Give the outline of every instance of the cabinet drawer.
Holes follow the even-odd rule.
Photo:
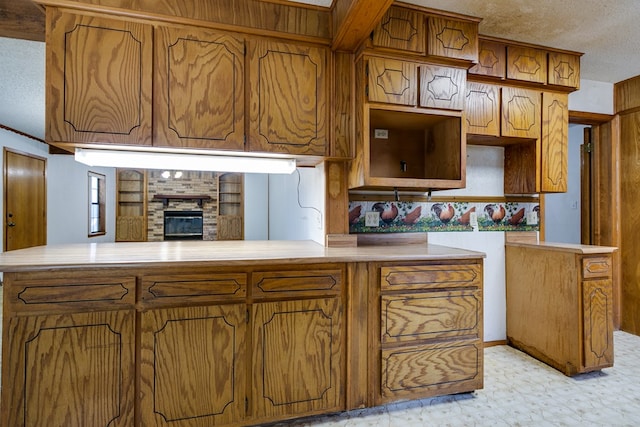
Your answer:
[[[466,69],[431,65],[420,65],[419,69],[420,75],[420,107],[441,108],[455,110],[462,110],[464,106],[464,102],[466,91]]]
[[[41,312],[90,311],[130,308],[135,307],[135,277],[126,276],[113,278],[55,279],[44,281],[21,281],[17,282],[9,281],[5,287],[5,293],[4,297],[12,307],[11,312],[29,314]]]
[[[381,303],[381,323],[382,327],[381,336],[383,343],[412,341],[424,339],[445,338],[466,335],[478,336],[480,319],[482,312],[480,292],[476,290],[457,290],[449,292],[435,292],[399,295],[383,295]]]
[[[611,277],[612,273],[611,268],[611,257],[602,256],[598,257],[591,257],[582,259],[583,274],[583,278],[587,279],[591,278],[606,277]]]
[[[147,306],[156,306],[166,304],[175,304],[181,302],[189,303],[194,302],[204,303],[218,300],[244,299],[246,295],[247,274],[242,272],[220,273],[211,273],[142,276],[141,300]]]
[[[420,290],[442,288],[479,287],[482,282],[482,268],[480,264],[465,264],[463,265],[435,265],[413,266],[393,266],[381,268],[381,289],[384,293],[386,291],[405,290]]]
[[[306,270],[274,271],[268,271],[256,272],[252,274],[252,288],[253,296],[257,298],[284,297],[292,296],[301,297],[339,295],[342,284],[342,269],[312,269]]]
[[[447,343],[382,350],[381,394],[383,402],[391,399],[405,396],[414,398],[475,390],[483,387],[483,350],[480,341],[470,341],[466,342]]]

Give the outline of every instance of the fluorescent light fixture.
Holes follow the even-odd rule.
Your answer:
[[[297,168],[295,159],[221,155],[134,151],[75,148],[75,160],[90,166],[149,169],[234,172],[282,174],[290,174]]]

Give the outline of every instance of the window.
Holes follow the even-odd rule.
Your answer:
[[[89,237],[99,235],[103,235],[106,233],[105,224],[105,219],[106,181],[105,177],[106,176],[92,172],[88,172],[89,180]]]

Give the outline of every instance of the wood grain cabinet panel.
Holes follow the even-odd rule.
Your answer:
[[[612,267],[611,263],[612,259],[609,257],[585,257],[582,261],[582,265],[583,269],[582,276],[585,279],[607,277],[612,277]]]
[[[154,145],[157,146],[244,150],[244,81],[244,41],[230,35],[201,29],[184,27],[179,28],[159,26],[155,30],[155,63],[154,86]]]
[[[383,295],[381,304],[382,310],[382,343],[411,341],[425,339],[448,338],[466,335],[478,336],[480,320],[477,315],[481,312],[479,305],[480,300],[475,290],[458,290],[447,292],[436,292],[394,295]]]
[[[540,192],[566,192],[568,184],[567,168],[568,164],[568,94],[550,93],[545,92],[542,96],[542,127],[541,150],[541,179]]]
[[[293,154],[324,156],[328,145],[328,139],[327,60],[328,52],[325,48],[260,40],[253,40],[249,55],[250,77],[250,96],[249,147],[251,151],[260,151]]]
[[[525,89],[510,87],[502,87],[502,117],[501,130],[502,136],[518,137],[523,138],[539,138],[541,131],[541,92],[534,90]]]
[[[243,303],[217,306],[187,307],[152,310],[142,313],[141,320],[140,371],[140,411],[143,425],[166,426],[180,426],[225,425],[239,422],[245,417],[246,375],[246,307]]]
[[[380,371],[374,376],[377,405],[410,397],[415,398],[470,391],[483,387],[483,363],[482,344],[483,328],[482,285],[482,261],[457,264],[387,265],[380,266],[380,330],[378,352]]]
[[[303,270],[279,271],[259,271],[252,273],[253,288],[252,293],[254,297],[258,298],[281,297],[289,297],[293,296],[302,297],[339,295],[342,289],[342,270],[338,269],[332,269],[318,268],[310,265],[309,269]]]
[[[507,78],[517,80],[545,84],[547,83],[547,52],[543,50],[519,46],[509,45],[507,48]]]
[[[481,75],[495,77],[502,79],[506,78],[506,45],[503,43],[480,39],[479,44],[478,63],[469,69],[469,74]]]
[[[387,48],[406,51],[419,54],[424,54],[426,47],[425,23],[426,19],[425,15],[417,11],[395,7],[390,7],[372,33],[372,45],[377,48]]]
[[[431,397],[442,394],[468,391],[483,388],[483,350],[481,342],[475,341],[449,342],[411,347],[404,347],[382,350],[381,401],[388,402],[405,398]]]
[[[482,283],[482,266],[477,264],[453,264],[451,265],[396,266],[386,266],[381,268],[381,289],[383,292],[390,291],[419,290],[445,288],[476,287]]]
[[[591,247],[588,253],[583,253],[579,248],[576,252],[566,249],[532,245],[514,244],[506,246],[507,326],[507,338],[510,344],[570,376],[613,366],[614,359],[613,324],[613,294],[610,270],[601,267],[611,265],[613,248],[603,247],[599,252],[597,247]],[[584,266],[593,266],[596,277],[584,277]],[[533,323],[529,319],[537,319]]]
[[[12,392],[3,394],[2,426],[42,426],[46,425],[73,426],[134,426],[135,338],[135,312],[131,310],[116,311],[21,317],[12,317],[5,326],[8,344],[4,350],[3,364],[12,367],[8,375],[3,375],[3,388]]]
[[[463,110],[466,92],[466,70],[459,68],[431,65],[419,65],[420,99],[419,105],[422,107],[439,108],[455,110]]]
[[[418,85],[417,73],[418,67],[416,63],[391,59],[379,58],[368,58],[368,100],[372,102],[380,102],[403,105],[413,106],[417,105]]]
[[[472,61],[477,61],[478,57],[478,23],[462,21],[440,17],[431,16],[428,18],[427,33],[427,54],[437,56]]]
[[[468,82],[467,87],[465,105],[465,116],[466,130],[468,134],[473,134],[491,136],[500,136],[500,100],[500,87],[492,85],[473,82]]]
[[[255,304],[252,309],[253,323],[253,415],[259,418],[300,415],[323,411],[338,411],[344,408],[342,379],[344,374],[343,362],[344,346],[340,298],[317,299],[275,302],[267,302]]]
[[[140,145],[151,145],[151,102],[153,65],[152,60],[152,26],[136,22],[129,22],[93,16],[83,16],[60,12],[54,8],[47,8],[47,126],[45,130],[47,140],[72,143],[106,143]]]
[[[556,85],[579,89],[580,81],[580,56],[573,54],[557,52],[548,52],[548,83],[551,85]]]

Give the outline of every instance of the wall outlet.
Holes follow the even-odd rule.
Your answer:
[[[380,213],[376,211],[365,212],[365,226],[368,227],[377,227],[379,226],[380,218]]]
[[[526,217],[526,221],[527,225],[537,225],[538,223],[538,216],[536,212],[534,211],[530,211],[532,212],[527,212]]]
[[[322,218],[322,216],[320,212],[316,212],[315,214],[315,218],[316,226],[319,230],[323,229]]]
[[[374,139],[388,139],[388,129],[374,129]]]

